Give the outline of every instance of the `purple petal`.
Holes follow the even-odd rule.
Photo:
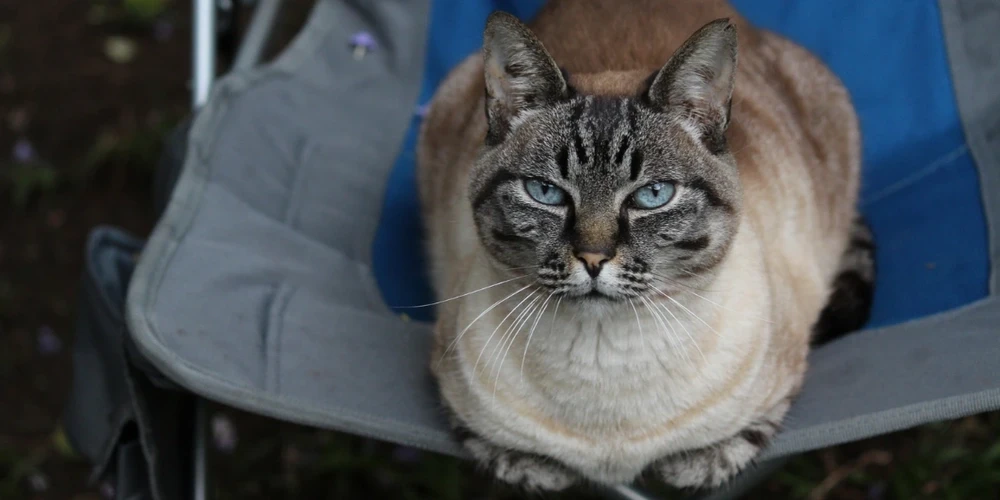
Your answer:
[[[394,448],[392,455],[393,459],[399,462],[408,463],[413,463],[419,461],[422,455],[421,451],[410,447],[401,446]]]
[[[31,489],[34,493],[41,493],[47,491],[49,488],[49,481],[47,477],[43,474],[39,472],[36,472],[31,474],[28,478],[28,482]]]
[[[378,44],[372,33],[362,31],[351,36],[350,41],[350,45],[353,47],[359,47],[371,50],[377,48]]]
[[[51,327],[43,326],[39,328],[37,336],[37,348],[40,354],[47,356],[55,354],[61,351],[63,345],[61,339],[55,335]]]
[[[105,498],[109,500],[114,498],[116,491],[114,487],[110,483],[106,482],[102,482],[99,488],[100,494]]]
[[[867,498],[871,500],[880,500],[884,498],[886,490],[886,484],[883,482],[878,482],[870,487],[867,494]]]
[[[13,148],[12,156],[16,162],[25,163],[32,161],[36,155],[33,145],[27,140],[22,138],[17,140]]]
[[[211,428],[213,440],[216,449],[225,453],[232,452],[236,447],[238,440],[236,430],[230,419],[223,415],[214,415],[211,420]]]

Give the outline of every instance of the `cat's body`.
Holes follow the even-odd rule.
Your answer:
[[[573,2],[551,0],[531,28],[568,77],[566,97],[577,104],[554,119],[592,124],[560,150],[557,134],[540,142],[531,138],[533,127],[548,131],[534,110],[505,117],[510,105],[484,113],[484,56],[472,56],[452,72],[437,93],[423,127],[419,147],[419,181],[435,289],[441,299],[508,282],[440,305],[432,367],[466,446],[503,479],[539,488],[560,489],[581,476],[604,483],[628,482],[648,470],[679,486],[717,485],[746,465],[776,430],[803,378],[811,333],[839,272],[863,273],[870,286],[870,256],[849,270],[852,232],[866,234],[855,222],[860,158],[856,115],[841,84],[818,60],[791,42],[748,25],[724,1],[663,0]],[[562,292],[587,280],[559,250],[533,261],[537,228],[523,213],[501,206],[520,194],[504,191],[492,166],[521,151],[534,161],[559,164],[564,178],[582,179],[588,164],[621,165],[652,164],[660,141],[672,162],[684,161],[686,148],[708,148],[689,153],[707,170],[677,183],[677,210],[703,217],[670,229],[679,241],[657,244],[658,250],[607,250],[604,284],[585,285],[598,290],[643,290],[590,301]],[[716,107],[673,118],[660,127],[656,113],[625,100],[659,85],[651,77],[698,27],[727,16],[739,33],[739,61],[731,103],[731,119],[723,120],[724,141],[685,121],[687,115],[699,121]],[[539,207],[565,219],[579,266],[591,265],[580,247],[601,239],[602,234],[640,233],[646,212],[605,217],[588,215],[587,196],[567,188],[578,208]],[[552,267],[567,283],[531,289],[537,266]],[[515,72],[489,95],[520,90]],[[556,160],[540,158],[538,142],[550,145]],[[648,280],[628,288],[632,274]],[[656,126],[666,131],[661,137],[644,128]]]

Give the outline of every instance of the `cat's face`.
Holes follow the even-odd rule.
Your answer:
[[[486,31],[487,113],[490,123],[487,145],[474,170],[472,181],[472,209],[481,241],[495,259],[518,274],[535,274],[538,285],[566,297],[618,301],[697,283],[723,259],[738,225],[740,191],[737,171],[724,139],[735,61],[735,34],[729,49],[726,24],[705,35],[711,24],[695,35],[661,71],[651,76],[649,87],[636,97],[585,96],[576,94],[536,39],[511,17],[492,17]]]

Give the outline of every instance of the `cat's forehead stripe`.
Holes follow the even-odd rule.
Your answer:
[[[572,129],[572,144],[576,157],[578,168],[595,165],[599,162],[609,173],[617,168],[629,171],[629,178],[634,181],[640,176],[642,164],[642,154],[634,137],[638,131],[638,110],[635,103],[626,98],[603,96],[587,96],[581,98],[573,105],[568,124]]]

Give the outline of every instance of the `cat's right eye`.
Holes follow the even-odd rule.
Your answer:
[[[566,192],[557,186],[535,179],[526,179],[524,183],[525,190],[534,200],[547,205],[564,205],[566,202]]]

